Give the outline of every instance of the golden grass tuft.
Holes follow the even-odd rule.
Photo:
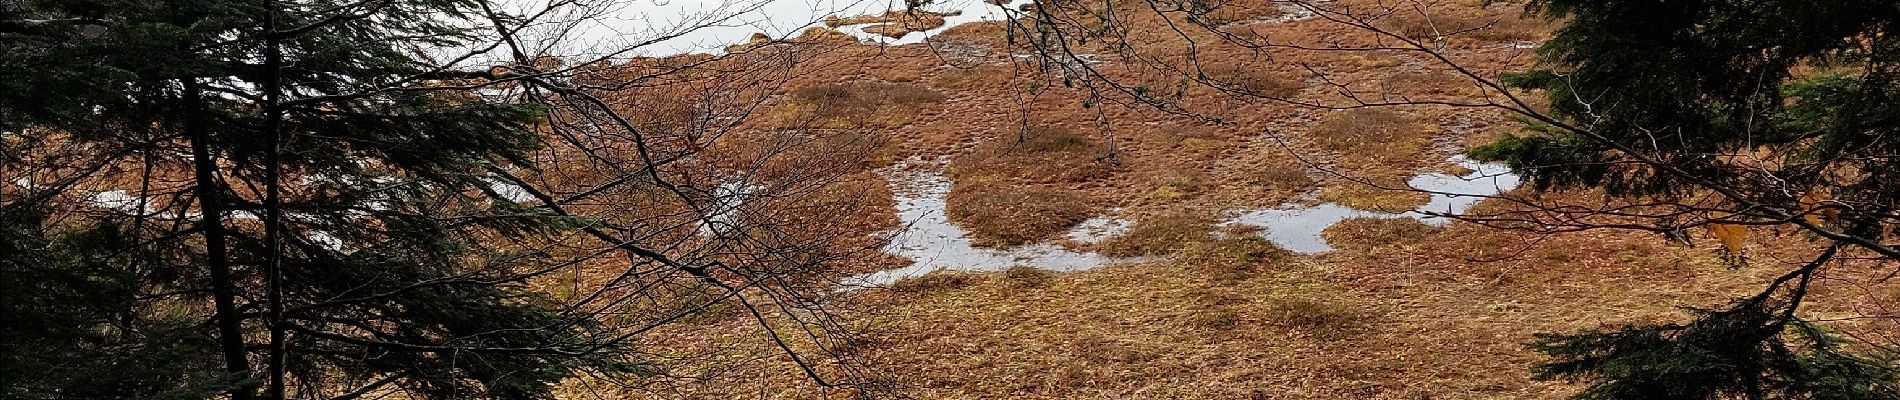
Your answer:
[[[723,49],[728,53],[741,53],[760,48],[773,42],[772,38],[763,33],[755,32],[748,38],[747,42],[729,45]]]
[[[1434,130],[1414,119],[1387,109],[1362,108],[1333,113],[1310,131],[1307,137],[1323,149],[1338,153],[1340,166],[1352,170],[1379,171],[1416,163],[1427,146]]]
[[[1280,326],[1295,329],[1314,336],[1332,339],[1351,334],[1363,329],[1367,321],[1335,288],[1310,287],[1295,287],[1269,294],[1266,299],[1265,313],[1271,323]]]
[[[1310,137],[1327,150],[1343,152],[1353,152],[1369,148],[1376,148],[1382,142],[1400,141],[1412,136],[1411,131],[1415,130],[1417,122],[1391,110],[1368,108],[1361,108],[1334,113],[1312,131]]]
[[[1097,251],[1105,255],[1117,257],[1159,256],[1175,254],[1193,244],[1211,241],[1214,222],[1212,218],[1196,214],[1179,213],[1141,218],[1123,234],[1108,238],[1097,244]]]
[[[1212,307],[1197,309],[1190,314],[1190,324],[1202,328],[1217,329],[1230,328],[1238,325],[1241,321],[1240,315],[1236,312],[1228,308],[1217,306]]]
[[[1055,274],[1051,271],[1031,266],[1014,266],[1007,269],[1003,272],[1003,277],[1009,282],[1012,287],[1021,288],[1040,288],[1048,286],[1055,278]]]
[[[890,290],[907,293],[922,293],[937,292],[958,289],[981,283],[983,279],[977,274],[955,271],[944,270],[934,272],[917,277],[897,281],[890,286]]]
[[[1418,243],[1442,230],[1412,218],[1351,218],[1340,222],[1322,231],[1322,237],[1331,245],[1337,248],[1353,250]]]
[[[1148,197],[1153,199],[1165,201],[1174,201],[1193,196],[1207,189],[1208,174],[1204,171],[1183,165],[1176,165],[1172,167],[1147,173],[1143,180],[1145,185],[1152,187]]]
[[[976,244],[987,246],[1010,246],[1030,243],[1050,238],[1099,212],[1101,205],[1080,191],[1058,185],[1092,180],[1112,173],[1112,165],[1101,161],[1104,147],[1087,138],[1059,127],[1036,126],[1019,135],[1006,135],[982,144],[970,153],[952,160],[946,173],[954,181],[946,205],[949,218],[969,230]]]
[[[1072,190],[1041,187],[983,178],[957,180],[947,198],[946,212],[951,221],[967,229],[973,237],[974,244],[981,246],[1012,246],[1033,243],[1052,238],[1099,212],[1100,207],[1081,193]]]
[[[802,31],[794,40],[801,43],[853,42],[858,42],[857,38],[843,32],[827,27],[811,27]]]
[[[1236,225],[1228,227],[1218,238],[1204,242],[1189,242],[1177,256],[1180,263],[1217,281],[1232,281],[1248,279],[1267,271],[1273,265],[1287,260],[1293,255],[1260,235],[1259,227]]]
[[[1282,15],[1284,12],[1272,2],[1227,1],[1216,5],[1201,17],[1213,25],[1224,25],[1232,23],[1266,19]]]
[[[943,94],[919,85],[904,83],[876,82],[848,82],[805,86],[795,89],[790,94],[791,101],[813,107],[813,111],[820,116],[829,117],[866,113],[886,108],[914,107],[942,102],[946,98]]]
[[[1463,38],[1492,43],[1535,41],[1547,36],[1553,29],[1553,24],[1536,18],[1526,19],[1507,14],[1475,16],[1466,14],[1444,13],[1435,13],[1428,18],[1414,13],[1400,13],[1380,21],[1379,25],[1402,36],[1423,42],[1430,42],[1441,36],[1450,39]]]
[[[1245,95],[1284,99],[1294,97],[1307,87],[1306,83],[1302,80],[1281,75],[1261,66],[1245,66],[1222,64],[1203,68],[1202,73],[1215,84],[1238,90]]]
[[[1006,39],[1009,31],[1009,22],[1001,21],[979,21],[956,25],[937,34],[932,36],[933,40],[957,39],[978,41],[1001,40]]]
[[[1003,135],[978,146],[972,153],[956,158],[949,167],[949,173],[954,180],[984,176],[994,179],[1011,178],[1029,183],[1072,183],[1088,181],[1107,176],[1114,166],[1106,162],[1107,147],[1065,128],[1037,125],[1015,135]]]
[[[1449,164],[1442,172],[1447,175],[1463,177],[1464,176],[1478,171],[1458,164]]]
[[[1375,187],[1361,182],[1336,182],[1323,188],[1318,192],[1321,199],[1355,209],[1390,212],[1401,212],[1414,209],[1427,203],[1430,197],[1429,193],[1402,189],[1404,185],[1393,183],[1381,184],[1392,189]]]
[[[1304,166],[1294,164],[1274,163],[1276,164],[1261,165],[1255,173],[1244,176],[1248,183],[1274,190],[1299,191],[1317,184],[1316,180],[1311,177]]]

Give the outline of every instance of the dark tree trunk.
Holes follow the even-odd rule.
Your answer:
[[[194,78],[184,80],[186,112],[183,129],[191,144],[194,168],[194,189],[199,199],[201,216],[199,220],[204,236],[206,263],[211,281],[219,346],[224,357],[227,371],[241,384],[232,387],[231,398],[239,400],[248,400],[254,397],[249,381],[250,369],[242,334],[242,316],[238,313],[235,303],[237,289],[227,256],[225,227],[223,223],[224,210],[216,172],[217,164],[211,155],[201,88]]]

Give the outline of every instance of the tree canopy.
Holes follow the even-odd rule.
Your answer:
[[[1716,310],[1702,310],[1690,323],[1541,336],[1534,347],[1554,357],[1537,371],[1544,378],[1579,378],[1592,383],[1578,398],[1607,399],[1813,398],[1818,399],[1900,398],[1893,362],[1879,351],[1863,356],[1796,312],[1818,270],[1844,251],[1892,260],[1900,257],[1891,243],[1892,230],[1900,221],[1900,170],[1893,160],[1900,155],[1900,110],[1894,101],[1900,93],[1900,4],[1888,1],[1827,2],[1752,0],[1614,2],[1549,0],[1531,2],[1527,11],[1565,23],[1539,50],[1543,63],[1531,71],[1505,76],[1506,84],[1541,92],[1549,104],[1547,118],[1531,121],[1528,132],[1471,151],[1480,158],[1505,161],[1542,189],[1599,188],[1614,196],[1681,205],[1709,197],[1720,199],[1704,215],[1661,223],[1708,224],[1734,253],[1747,225],[1786,225],[1833,244],[1814,259],[1772,282],[1763,292]]]
[[[536,398],[576,370],[631,372],[591,315],[550,308],[540,292],[522,283],[552,256],[524,245],[570,226],[568,218],[520,207],[494,194],[494,167],[534,168],[525,155],[542,145],[533,128],[547,112],[535,104],[488,101],[473,96],[429,57],[429,49],[466,45],[486,22],[479,2],[457,0],[349,1],[171,1],[37,0],[5,3],[0,34],[0,144],[15,190],[0,191],[6,289],[5,398],[200,398],[218,392],[248,399],[261,387],[295,383],[297,397],[347,397],[395,387],[428,398]]]

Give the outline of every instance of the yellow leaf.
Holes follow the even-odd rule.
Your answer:
[[[1800,209],[1805,220],[1811,224],[1818,226],[1824,223],[1823,217],[1831,219],[1837,216],[1838,211],[1830,208],[1824,209],[1817,213],[1815,209],[1820,206],[1820,203],[1828,200],[1828,195],[1823,191],[1818,190],[1805,194],[1799,201]]]
[[[1737,253],[1741,251],[1745,239],[1747,235],[1747,229],[1744,225],[1724,223],[1712,223],[1707,226],[1711,233],[1720,240],[1724,247],[1731,253]],[[1718,219],[1731,215],[1725,212],[1713,212],[1712,217]]]

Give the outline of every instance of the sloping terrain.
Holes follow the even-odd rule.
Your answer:
[[[791,360],[747,339],[762,335],[740,318],[704,322],[732,335],[708,340],[684,332],[654,343],[682,359],[724,359],[726,368],[663,366],[677,386],[580,390],[612,396],[825,398],[874,391],[926,398],[1561,398],[1577,389],[1567,383],[1534,381],[1529,369],[1541,358],[1524,346],[1536,333],[1683,320],[1686,307],[1708,307],[1754,291],[1813,246],[1798,237],[1767,237],[1751,245],[1754,263],[1726,263],[1709,242],[1698,248],[1647,234],[1613,231],[1535,235],[1459,222],[1437,227],[1409,219],[1351,219],[1324,231],[1335,251],[1304,255],[1279,248],[1245,229],[1217,225],[1237,211],[1329,202],[1361,209],[1406,210],[1424,203],[1426,194],[1369,187],[1398,185],[1418,174],[1455,170],[1448,157],[1520,126],[1494,109],[1430,106],[1332,110],[1228,96],[1200,87],[1182,89],[1182,103],[1219,111],[1219,121],[1090,97],[1090,90],[1040,72],[1002,21],[959,25],[921,44],[885,47],[834,39],[750,48],[760,58],[792,52],[808,57],[782,85],[795,90],[762,106],[745,124],[762,131],[815,122],[829,130],[864,132],[880,144],[866,171],[930,170],[952,181],[944,212],[979,245],[1003,247],[1060,241],[1061,232],[1090,217],[1108,215],[1132,222],[1133,228],[1098,243],[1061,244],[1143,261],[1076,272],[1049,272],[1028,265],[999,272],[940,272],[892,285],[840,294],[835,317],[854,332],[811,351],[850,360],[854,368],[818,371],[864,388],[818,388]],[[1257,90],[1315,103],[1340,99],[1340,85],[1421,100],[1483,95],[1466,80],[1416,53],[1287,50],[1268,55],[1213,47],[1205,64],[1226,66],[1210,73]],[[1487,76],[1527,66],[1548,22],[1519,20],[1517,6],[1501,3],[1430,2],[1439,23],[1490,27],[1448,40],[1444,51]],[[1347,27],[1276,10],[1232,10],[1231,19],[1254,35],[1339,43],[1372,41]],[[1846,282],[1822,284],[1812,312],[1819,317],[1900,296],[1862,290]],[[1138,82],[1154,72],[1140,64],[1105,53],[1093,65],[1104,74]],[[1591,202],[1592,193],[1548,193],[1548,198]],[[865,271],[906,265],[906,260],[883,259]],[[1157,89],[1173,81],[1155,76]]]

